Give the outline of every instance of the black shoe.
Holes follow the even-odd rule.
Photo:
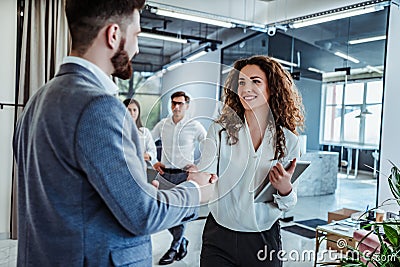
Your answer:
[[[169,249],[160,260],[159,263],[159,265],[165,265],[170,264],[176,259],[177,255],[177,251],[173,249]]]
[[[179,261],[184,258],[187,254],[187,248],[189,241],[186,239],[184,237],[180,245],[178,252],[176,256],[176,260]]]

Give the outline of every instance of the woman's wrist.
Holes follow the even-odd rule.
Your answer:
[[[292,186],[291,185],[289,186],[278,190],[278,194],[281,196],[286,196],[290,194],[292,190]]]

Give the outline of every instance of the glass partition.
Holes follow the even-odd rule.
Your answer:
[[[388,8],[385,3],[381,2],[375,6],[375,12],[299,28],[281,27],[272,37],[266,33],[259,33],[242,40],[222,50],[221,62],[226,65],[231,65],[237,59],[259,54],[269,55],[277,59],[291,73],[299,90],[302,95],[306,113],[305,130],[303,134],[307,134],[307,149],[314,150],[332,149],[341,153],[341,160],[353,149],[357,150],[353,155],[355,165],[359,165],[361,169],[367,170],[364,164],[371,166],[375,163],[371,153],[379,148],[382,106],[384,63],[385,57]],[[366,151],[360,157],[360,163],[358,164],[358,150]],[[227,70],[222,70],[222,80],[226,77]]]
[[[160,116],[161,102],[160,104],[161,89],[162,75],[158,75],[154,73],[140,72],[134,72],[130,80],[124,80],[118,79],[119,94],[118,94],[121,101],[127,98],[134,98],[140,103],[141,107],[141,120],[145,127],[152,129],[159,120]]]

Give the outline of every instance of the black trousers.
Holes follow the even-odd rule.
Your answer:
[[[176,250],[177,252],[183,239],[186,226],[185,222],[182,224],[178,225],[168,229],[171,234],[173,238],[170,248]],[[165,172],[163,176],[164,179],[175,185],[177,185],[187,180],[187,173],[185,172],[181,172],[173,173]]]
[[[278,253],[282,248],[279,221],[275,222],[271,229],[263,232],[239,232],[228,229],[218,224],[210,213],[207,219],[204,229],[202,239],[203,242],[201,251],[200,264],[201,267],[212,267],[241,266],[245,267],[252,266],[282,267],[282,263],[278,258]]]

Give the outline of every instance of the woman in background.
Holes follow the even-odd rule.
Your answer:
[[[123,101],[129,112],[131,116],[135,122],[138,129],[140,140],[141,138],[142,151],[144,151],[144,160],[150,163],[152,167],[157,161],[157,152],[155,144],[150,131],[145,127],[143,125],[141,121],[140,114],[140,110],[141,110],[139,102],[137,100],[128,98]]]
[[[225,83],[224,89],[225,97],[221,115],[209,128],[206,141],[203,146],[201,159],[198,167],[199,171],[215,173],[219,176],[214,195],[209,204],[210,212],[204,228],[201,255],[201,266],[283,266],[278,256],[282,247],[281,243],[279,219],[283,212],[293,207],[297,201],[297,195],[291,183],[291,177],[295,168],[296,160],[300,155],[297,128],[302,127],[304,119],[302,101],[290,75],[277,61],[265,56],[255,56],[236,61]],[[262,183],[266,178],[276,190],[273,202],[254,202],[255,191]],[[283,162],[294,160],[286,170],[283,166]]]

